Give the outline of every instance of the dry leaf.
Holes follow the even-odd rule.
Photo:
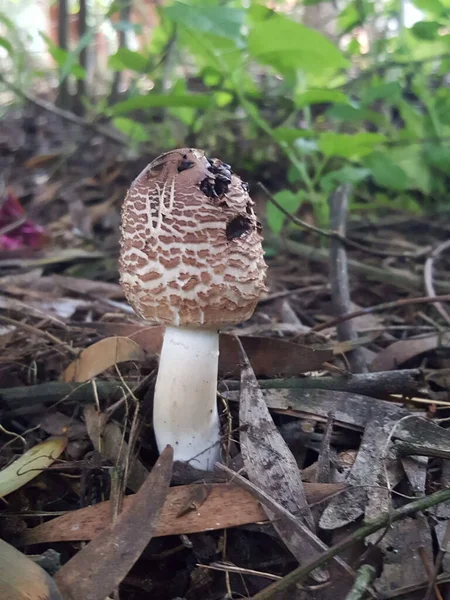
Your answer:
[[[0,498],[5,496],[20,488],[40,474],[45,469],[55,461],[63,452],[67,444],[67,437],[52,437],[43,442],[38,444],[26,452],[0,472]]]
[[[0,539],[0,588],[2,600],[63,600],[54,580],[39,566],[25,555],[9,544]]]
[[[274,338],[242,336],[240,339],[254,371],[257,376],[273,377],[278,376],[294,376],[306,372],[318,370],[327,361],[332,360],[334,356],[333,348],[314,348]],[[161,348],[164,330],[162,326],[145,326],[137,324],[119,323],[94,323],[87,326],[107,335],[113,334],[128,337],[137,343],[149,354],[158,354]],[[240,358],[237,344],[234,336],[222,332],[219,343],[219,364],[220,374],[228,377],[232,375],[239,376],[239,368]]]
[[[242,369],[239,418],[241,451],[244,464],[249,480],[255,485],[262,488],[265,492],[309,529],[314,532],[315,526],[312,514],[307,503],[304,485],[295,459],[273,421],[257,381],[243,350],[241,349],[241,360],[244,364]],[[285,544],[301,564],[308,562],[321,553],[318,546],[313,544],[310,538],[302,531],[293,527],[292,522],[285,517],[264,506],[265,511]],[[328,576],[325,569],[315,569],[311,576],[317,581],[325,581]]]
[[[370,368],[372,372],[381,371],[385,371],[395,369],[400,365],[411,359],[424,353],[435,349],[443,345],[449,345],[450,337],[447,333],[446,335],[433,335],[412,339],[402,340],[395,342],[383,350],[377,355],[372,363]]]
[[[198,487],[204,487],[203,484],[191,484],[170,488],[164,505],[159,516],[153,537],[196,533],[238,526],[267,520],[267,516],[256,499],[248,492],[234,484],[208,484],[209,495],[196,511],[189,511],[180,516],[179,514],[196,495]],[[109,525],[111,516],[110,502],[106,501],[64,514],[26,531],[21,541],[27,545],[65,541],[83,541],[93,539]],[[345,489],[345,485],[341,483],[326,484],[304,483],[308,504],[320,502],[339,491]],[[124,497],[124,511],[128,508],[133,501],[134,495]]]
[[[125,337],[112,337],[103,339],[82,351],[79,357],[71,363],[64,372],[62,377],[65,382],[83,382],[93,378],[107,369],[114,365],[122,362],[131,361],[143,362],[146,358],[146,354],[137,343]]]
[[[145,482],[126,509],[118,517],[114,523],[110,525],[91,542],[66,563],[55,576],[56,581],[64,596],[73,600],[102,600],[118,586],[139,558],[153,535],[159,514],[167,495],[171,478],[173,459],[173,449],[168,446],[162,453]]]
[[[40,168],[45,166],[53,162],[57,159],[60,159],[63,154],[61,151],[60,153],[46,154],[36,155],[27,160],[24,164],[25,167],[29,169]]]

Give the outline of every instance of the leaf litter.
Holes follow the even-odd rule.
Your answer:
[[[449,456],[449,334],[446,313],[450,260],[447,249],[448,215],[441,215],[439,228],[432,218],[386,218],[377,226],[336,209],[340,222],[332,227],[354,239],[366,238],[372,252],[334,240],[328,249],[320,245],[313,231],[286,230],[286,242],[269,261],[269,291],[248,323],[221,332],[219,393],[225,448],[223,467],[207,474],[172,463],[167,454],[158,459],[151,421],[152,394],[163,330],[137,320],[127,305],[117,280],[118,212],[128,184],[145,164],[127,159],[99,138],[93,147],[88,141],[69,169],[55,168],[61,159],[40,148],[12,156],[3,203],[0,260],[0,412],[1,474],[12,473],[15,482],[4,499],[0,514],[0,536],[17,554],[17,564],[35,564],[26,554],[56,550],[63,566],[50,575],[35,575],[49,589],[41,597],[102,598],[117,592],[122,599],[222,598],[230,588],[235,597],[275,598],[279,593],[308,600],[345,600],[362,565],[375,568],[375,578],[365,582],[364,597],[421,599],[428,589],[444,596],[448,589]],[[61,439],[59,452],[47,452],[29,480],[19,477],[17,467],[34,450]],[[432,249],[403,258],[396,250],[396,239],[412,248]],[[339,326],[344,321],[353,322],[351,340]],[[375,246],[375,239],[384,239],[382,259]],[[48,174],[44,183],[36,183],[35,171]]]

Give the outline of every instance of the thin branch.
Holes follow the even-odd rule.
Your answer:
[[[330,270],[331,292],[333,311],[337,316],[343,316],[351,312],[351,304],[346,250],[340,239],[334,237],[330,242]],[[332,231],[344,239],[346,234],[346,222],[349,202],[353,188],[348,184],[339,187],[330,198],[330,223]],[[354,321],[349,320],[341,322],[337,327],[337,335],[339,341],[357,340],[358,336]],[[368,370],[361,348],[355,348],[348,353],[348,358],[353,372],[360,373]]]
[[[381,529],[388,527],[393,523],[436,505],[450,500],[450,487],[409,503],[397,509],[383,514],[376,519],[367,522],[353,533],[343,539],[317,558],[306,565],[300,566],[288,574],[281,580],[270,585],[257,594],[253,596],[252,600],[269,600],[274,598],[276,594],[283,592],[292,586],[305,580],[313,570],[321,566],[329,560],[353,545],[358,541],[363,540],[370,535]]]
[[[436,247],[427,259],[424,266],[424,277],[426,292],[431,298],[436,296],[433,280],[433,268],[435,259],[443,252],[449,248],[450,248],[450,239]],[[450,316],[446,309],[442,306],[440,302],[438,302],[434,305],[447,324],[450,324]]]
[[[311,329],[312,332],[318,332],[335,326],[345,321],[369,314],[372,314],[411,305],[420,304],[427,304],[439,302],[450,302],[450,294],[431,297],[427,296],[423,297],[409,298],[399,300],[380,304],[365,308],[330,320],[316,326]]]
[[[415,396],[425,385],[424,373],[419,369],[402,369],[404,370],[376,372],[341,376],[307,377],[297,378],[297,377],[278,379],[261,379],[257,382],[262,389],[301,389],[306,390],[317,389],[339,391],[384,398],[388,395],[399,394],[406,396]],[[240,381],[231,380],[224,380],[223,385],[227,391],[240,390]]]
[[[0,320],[14,326],[19,329],[21,329],[38,337],[44,338],[50,341],[56,345],[64,347],[71,354],[77,358],[79,354],[79,350],[76,350],[67,344],[62,340],[47,331],[38,329],[26,323],[12,319],[3,315],[0,315]]]
[[[306,230],[324,237],[337,240],[349,248],[354,248],[359,250],[376,256],[389,257],[408,257],[415,258],[421,254],[419,253],[399,252],[378,250],[370,248],[344,236],[339,231],[331,230],[326,230],[319,228],[304,221],[293,215],[282,206],[274,197],[263,183],[258,182],[258,186],[262,189],[270,201],[275,206],[294,224]]]
[[[352,259],[348,259],[348,263],[355,273],[361,273],[367,278],[376,281],[390,284],[409,291],[423,289],[423,277],[403,270],[377,266]],[[328,263],[328,251],[324,248],[318,248],[311,245],[301,243],[295,240],[287,239],[280,240],[266,235],[267,240],[275,247],[285,248],[289,252],[307,259],[321,263]],[[437,286],[440,291],[446,291],[450,290],[450,282],[446,281],[438,281]]]
[[[357,573],[357,577],[352,588],[348,594],[345,600],[360,600],[364,597],[367,592],[370,585],[375,578],[376,574],[376,569],[372,565],[364,564],[358,569]]]
[[[99,134],[123,146],[128,146],[128,141],[121,135],[99,124],[89,121],[51,103],[36,97],[21,89],[9,81],[0,73],[0,83],[2,83],[10,90],[19,97],[46,111],[56,115],[65,120],[76,124],[80,126],[94,130]]]

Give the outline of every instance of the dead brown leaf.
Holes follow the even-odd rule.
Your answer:
[[[308,505],[303,482],[295,459],[273,421],[253,371],[242,349],[241,350],[241,360],[243,364],[241,378],[240,407],[239,415],[241,452],[244,464],[249,480],[255,485],[261,488],[274,500],[295,517],[314,534],[315,526],[311,511]],[[265,511],[282,540],[300,563],[305,563],[322,553],[305,533],[292,525],[292,521],[263,505]],[[317,581],[327,580],[327,572],[322,569],[316,569],[311,576]]]
[[[57,159],[61,158],[63,154],[61,153],[46,154],[36,155],[27,160],[24,164],[25,168],[32,169],[45,166],[53,162]]]
[[[162,453],[146,481],[137,493],[128,507],[118,517],[114,523],[110,525],[91,542],[66,563],[56,575],[55,579],[64,596],[71,600],[102,600],[118,586],[138,559],[152,537],[159,514],[166,499],[170,483],[173,460],[173,449],[168,446]]]
[[[240,339],[254,371],[257,376],[265,376],[269,377],[282,376],[288,377],[319,369],[325,362],[333,359],[334,353],[332,348],[314,348],[275,338],[242,336]],[[119,323],[94,323],[87,326],[103,334],[125,336],[133,340],[143,348],[148,354],[158,354],[161,348],[164,328],[160,326],[145,326],[137,324]],[[219,367],[221,375],[228,377],[232,375],[238,376],[240,359],[237,344],[234,336],[222,332],[220,336],[220,344]]]
[[[370,369],[374,372],[392,370],[398,368],[398,366],[415,357],[426,352],[437,349],[438,347],[449,343],[450,339],[450,334],[434,335],[412,339],[402,340],[395,342],[380,352],[375,358],[371,365]]]
[[[62,378],[66,382],[83,382],[93,378],[107,369],[119,363],[129,361],[143,362],[146,358],[146,354],[143,350],[137,343],[130,339],[125,337],[108,337],[90,346],[81,352],[80,356],[71,363],[64,372]]]
[[[191,484],[170,488],[164,505],[159,516],[153,537],[196,533],[232,527],[267,520],[267,516],[256,499],[248,492],[233,484],[208,484],[209,495],[196,511],[186,511],[182,516],[178,515],[187,505],[193,497],[197,497],[197,489],[204,484]],[[25,532],[22,542],[27,545],[63,541],[83,541],[92,539],[101,533],[110,522],[110,500],[64,514]],[[345,488],[343,483],[324,484],[304,483],[305,491],[309,505],[323,501],[328,497]],[[124,511],[128,508],[133,501],[134,495],[124,497]]]

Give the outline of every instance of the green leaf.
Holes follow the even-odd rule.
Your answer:
[[[372,104],[374,101],[384,99],[393,102],[398,100],[401,96],[402,89],[398,82],[390,82],[374,86],[370,88],[362,94],[362,103],[366,105]]]
[[[17,29],[16,28],[13,22],[10,18],[8,18],[4,12],[0,12],[0,23],[3,23],[4,26],[11,31],[15,31]]]
[[[109,57],[108,66],[112,69],[118,71],[125,69],[127,69],[142,73],[148,70],[149,60],[145,56],[138,52],[130,50],[127,48],[119,48],[117,52]]]
[[[341,12],[338,17],[338,25],[341,31],[345,33],[352,29],[358,25],[362,24],[362,17],[360,12],[357,7],[357,2],[350,2]]]
[[[279,142],[284,142],[290,144],[294,143],[297,139],[302,138],[310,138],[315,137],[316,133],[312,130],[292,128],[283,127],[279,127],[275,129],[274,128],[273,132],[275,139]]]
[[[441,27],[440,23],[433,21],[422,21],[415,23],[411,30],[412,34],[417,38],[421,40],[429,41],[433,41],[437,38],[439,34],[439,30]]]
[[[142,123],[136,121],[125,117],[117,117],[112,120],[113,124],[117,129],[136,142],[143,142],[148,141],[150,137],[143,127]]]
[[[180,26],[192,29],[196,31],[216,35],[214,36],[224,37],[238,44],[242,43],[242,35],[241,31],[245,21],[245,10],[223,6],[212,6],[206,2],[201,5],[193,5],[175,1],[170,5],[165,7],[163,10],[164,15],[169,19]]]
[[[177,94],[171,95],[153,94],[151,93],[145,96],[136,96],[114,105],[110,108],[112,115],[122,115],[138,109],[160,108],[169,107],[186,107],[204,109],[208,108],[213,102],[214,98],[206,94]]]
[[[325,132],[320,135],[319,142],[319,148],[326,156],[338,156],[352,160],[356,160],[372,152],[377,145],[385,141],[385,136],[381,134],[369,133],[360,133],[352,135],[348,134],[340,134],[332,132]]]
[[[210,67],[206,67],[202,72],[201,75],[204,83],[207,87],[211,87],[219,85],[223,77],[221,72],[214,69]]]
[[[12,56],[14,52],[13,53],[13,49],[12,45],[7,39],[2,36],[0,36],[0,46],[1,46]]]
[[[364,164],[370,169],[372,176],[377,184],[380,186],[400,191],[407,189],[408,185],[408,179],[407,175],[403,169],[391,161],[391,158],[384,153],[377,151],[364,158]]]
[[[347,96],[343,92],[335,90],[319,89],[312,89],[300,94],[295,97],[295,105],[299,108],[313,104],[322,103],[343,103],[347,102]]]
[[[83,79],[87,76],[85,69],[78,64],[78,59],[75,52],[69,52],[60,48],[47,35],[42,32],[39,32],[40,36],[45,40],[49,53],[61,69],[60,78],[60,82],[63,81],[70,73],[78,79]],[[83,37],[85,41],[88,37],[93,35],[92,31],[88,31]]]
[[[406,146],[394,147],[387,152],[389,160],[396,164],[405,172],[408,177],[408,187],[411,189],[417,189],[426,194],[430,194],[432,187],[432,182],[430,170],[424,159],[421,145],[416,144]]]
[[[443,4],[440,0],[412,0],[412,4],[418,8],[429,13],[434,14],[440,16],[445,12],[445,8]]]
[[[341,184],[345,183],[358,184],[370,175],[370,171],[368,169],[350,166],[346,166],[342,168],[328,173],[320,179],[320,186],[325,193],[329,193],[336,189]]]
[[[373,123],[380,127],[387,127],[387,120],[384,114],[369,109],[356,107],[351,105],[342,105],[338,104],[331,107],[326,111],[326,115],[339,121],[342,121],[348,123],[359,123],[366,121]]]
[[[261,63],[270,65],[282,73],[300,69],[310,73],[317,71],[333,72],[340,68],[346,67],[348,63],[339,50],[331,42],[318,32],[308,28],[282,15],[270,12],[268,18],[253,25],[250,30],[248,39],[249,51],[254,58]]]
[[[427,144],[425,152],[426,159],[429,165],[437,169],[446,175],[450,177],[450,150],[448,147],[435,144]]]
[[[294,214],[300,206],[303,200],[303,192],[301,191],[295,194],[289,190],[282,190],[274,195],[274,197],[279,204],[291,214]],[[271,202],[269,201],[266,214],[268,226],[274,234],[279,234],[282,230],[287,217]]]
[[[224,91],[220,92],[214,93],[214,97],[216,105],[220,108],[220,107],[224,107],[226,106],[232,102],[234,97],[231,93]]]
[[[188,49],[194,56],[198,69],[210,68],[223,74],[228,74],[237,71],[245,58],[241,49],[231,40],[217,35],[200,32],[190,28],[180,26],[179,31],[179,38],[180,46]]]

